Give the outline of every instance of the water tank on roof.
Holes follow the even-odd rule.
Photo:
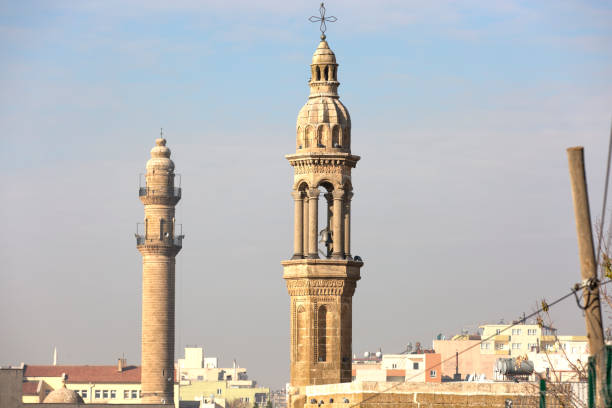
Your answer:
[[[364,352],[364,356],[365,358],[369,358],[370,357],[370,353],[371,352],[368,351]]]
[[[517,360],[510,358],[499,358],[496,363],[496,371],[504,375],[510,376],[523,375],[531,375],[534,371],[534,363],[529,360],[524,360],[517,364]]]

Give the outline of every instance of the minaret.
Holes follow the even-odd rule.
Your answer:
[[[294,200],[294,250],[291,260],[283,261],[284,275],[291,300],[290,310],[291,330],[291,385],[295,387],[307,385],[351,382],[352,330],[352,296],[360,276],[361,260],[351,258],[350,236],[351,199],[353,195],[351,172],[360,157],[351,154],[351,124],[348,109],[339,101],[336,59],[323,34],[312,60],[309,99],[298,115],[296,153],[286,156],[295,172],[292,195]],[[319,235],[324,246],[324,250],[319,250]],[[319,218],[325,218],[324,225],[319,225]]]
[[[156,141],[156,145],[151,151],[151,158],[146,165],[146,187],[140,187],[139,196],[145,208],[144,228],[142,232],[137,234],[137,247],[143,257],[142,337],[142,371],[141,378],[143,403],[173,403],[174,369],[175,283],[175,257],[182,247],[182,240],[184,236],[176,233],[175,214],[175,207],[181,196],[181,189],[174,186],[174,164],[170,158],[171,151],[166,145],[166,140],[160,136]]]

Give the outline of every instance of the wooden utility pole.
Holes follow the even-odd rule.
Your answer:
[[[592,234],[589,204],[584,162],[584,150],[582,146],[567,148],[570,178],[576,223],[582,283],[586,285],[583,290],[583,298],[586,306],[585,313],[586,327],[589,344],[590,356],[597,356],[596,371],[596,401],[597,407],[602,407],[601,387],[597,384],[602,384],[604,372],[602,368],[604,342],[598,282],[597,277],[597,267]]]

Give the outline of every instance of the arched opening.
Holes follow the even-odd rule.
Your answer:
[[[330,146],[329,133],[329,129],[328,125],[325,124],[320,126],[319,130],[320,136],[320,142],[319,140],[320,146],[318,147],[326,147]]]
[[[324,80],[327,81],[328,79],[329,70],[329,66],[325,66],[324,71]]]
[[[327,353],[327,310],[326,306],[320,306],[318,312],[317,318],[318,322],[317,329],[318,327],[318,339],[317,343],[318,359],[319,362],[325,362]]]
[[[297,137],[296,148],[299,149],[303,148],[304,144],[304,133],[302,128],[300,127],[298,127],[297,132]]]
[[[333,73],[333,78],[331,78],[335,81],[337,81],[337,68],[335,65],[332,69]]]
[[[332,144],[331,142],[332,147],[337,148],[343,147],[342,146],[340,143],[340,127],[336,125],[336,126],[333,127],[332,132]]]
[[[318,212],[320,229],[319,236],[319,243],[320,247],[319,252],[324,258],[330,258],[333,250],[333,239],[334,239],[332,231],[333,207],[333,186],[330,182],[324,181],[320,183],[320,189],[322,192],[323,200],[320,200],[319,210]]]
[[[304,307],[300,305],[297,310],[296,334],[297,336],[297,361],[305,361],[307,354],[306,345],[306,341],[308,333],[308,321]]]
[[[316,81],[320,81],[321,79],[321,74],[319,66],[317,66],[316,69]]]
[[[307,126],[306,129],[304,139],[304,147],[308,148],[312,146],[313,148],[315,135],[314,134],[314,128],[311,126]]]

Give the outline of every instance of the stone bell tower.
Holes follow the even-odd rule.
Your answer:
[[[177,225],[175,221],[175,207],[181,197],[181,190],[174,185],[174,164],[170,157],[171,153],[163,137],[156,139],[156,145],[151,151],[151,157],[146,166],[146,186],[139,189],[139,196],[145,208],[143,231],[136,231],[137,247],[143,258],[142,334],[142,371],[141,378],[143,403],[173,403],[174,370],[175,314],[175,257],[182,247],[183,235],[177,233]]]
[[[307,385],[351,382],[352,333],[352,297],[360,275],[361,259],[352,259],[350,245],[351,201],[353,194],[351,172],[360,157],[351,154],[351,124],[348,109],[340,102],[337,90],[339,85],[336,59],[323,34],[311,61],[310,98],[298,114],[296,130],[296,153],[286,156],[294,170],[293,196],[294,202],[294,250],[291,260],[283,261],[284,275],[291,300],[290,310],[291,332],[291,386],[296,387]],[[319,250],[319,242],[323,245],[323,250]],[[325,220],[319,225],[319,219]]]

